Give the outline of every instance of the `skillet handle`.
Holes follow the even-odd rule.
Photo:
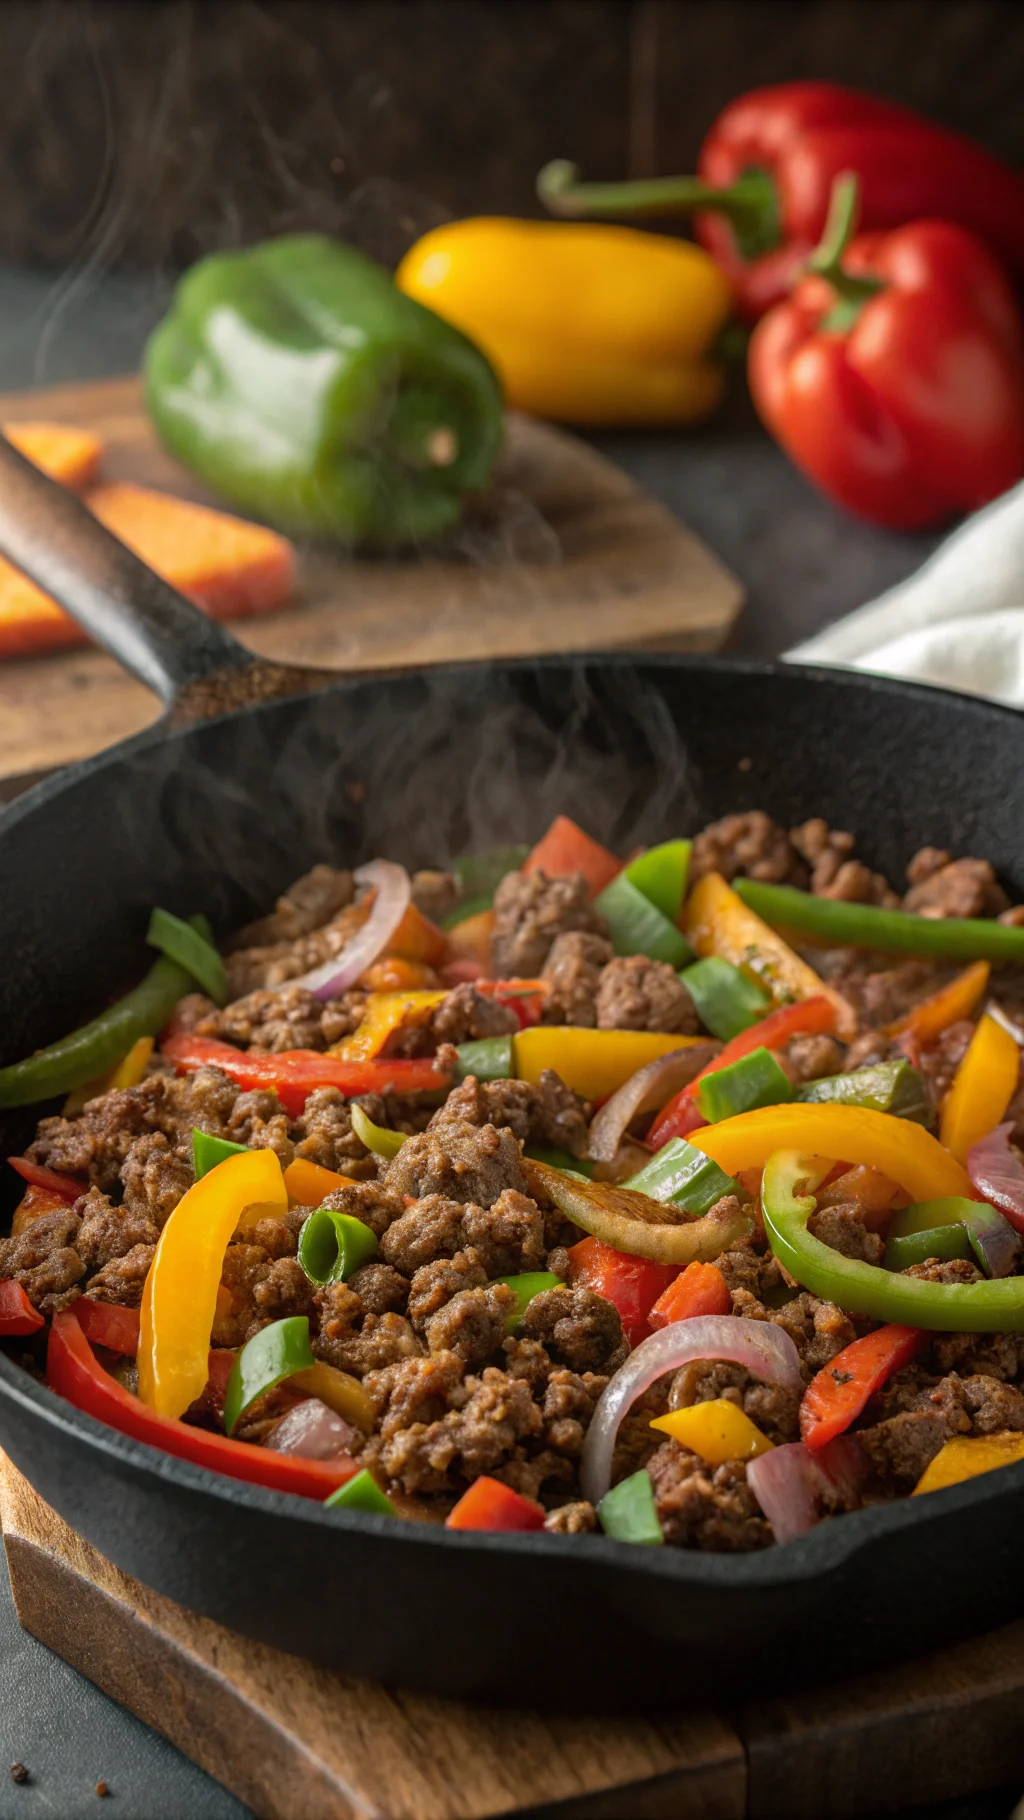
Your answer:
[[[0,552],[63,606],[108,652],[175,711],[175,720],[201,718],[256,699],[299,692],[327,675],[257,659],[216,622],[209,619],[106,529],[78,498],[27,459],[0,432]]]

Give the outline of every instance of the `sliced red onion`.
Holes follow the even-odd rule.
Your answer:
[[[807,1531],[818,1522],[822,1482],[820,1471],[810,1450],[801,1441],[775,1447],[747,1464],[747,1481],[771,1526],[776,1543],[783,1543]]]
[[[633,1074],[608,1100],[597,1114],[590,1127],[588,1153],[594,1161],[610,1162],[614,1159],[620,1142],[633,1119],[644,1112],[661,1110],[676,1093],[689,1084],[718,1052],[721,1045],[709,1042],[678,1049],[656,1058]]]
[[[304,987],[320,999],[326,1000],[352,987],[383,951],[399,926],[411,900],[411,881],[405,869],[394,862],[377,859],[357,869],[353,874],[356,884],[374,890],[374,900],[370,916],[341,951],[299,979],[286,982],[288,987],[297,986]]]
[[[845,1504],[852,1507],[858,1502],[859,1494],[871,1471],[869,1460],[857,1435],[852,1432],[836,1436],[821,1448],[812,1450],[813,1459],[827,1486]]]
[[[609,1489],[615,1441],[620,1424],[634,1403],[661,1377],[694,1360],[726,1360],[743,1367],[762,1380],[796,1391],[803,1389],[799,1357],[791,1336],[771,1322],[754,1321],[731,1315],[705,1315],[670,1324],[641,1342],[611,1379],[597,1403],[583,1449],[581,1468],[582,1495],[596,1505]]]
[[[352,1445],[358,1437],[358,1431],[316,1398],[307,1398],[293,1407],[277,1424],[264,1443],[268,1448],[307,1459],[330,1460],[350,1453]]]
[[[971,1182],[980,1195],[1000,1211],[1017,1232],[1024,1233],[1024,1166],[1010,1144],[1011,1121],[996,1127],[968,1151],[966,1165]]]

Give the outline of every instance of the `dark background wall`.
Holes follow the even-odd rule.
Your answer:
[[[549,156],[570,156],[595,178],[690,168],[703,134],[724,101],[750,85],[811,74],[843,80],[913,103],[1024,164],[1024,7],[1016,0],[4,0],[0,5],[0,65],[5,77],[0,118],[0,257],[84,265],[177,265],[214,246],[307,226],[348,233],[380,257],[393,258],[425,227],[448,215],[484,211],[536,212],[532,178]]]

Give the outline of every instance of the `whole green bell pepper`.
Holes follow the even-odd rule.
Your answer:
[[[395,288],[389,272],[349,246],[323,236],[299,235],[271,240],[251,248],[211,255],[187,271],[177,287],[170,310],[148,340],[144,364],[147,405],[162,442],[183,464],[233,504],[289,533],[337,537],[347,543],[383,547],[430,539],[458,520],[464,496],[486,485],[502,440],[502,399],[499,383],[486,357],[463,334]]]

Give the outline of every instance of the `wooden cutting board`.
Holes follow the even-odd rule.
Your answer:
[[[689,1708],[675,1715],[613,1719],[483,1707],[401,1693],[336,1676],[299,1659],[248,1641],[154,1593],[121,1573],[63,1523],[0,1454],[0,1511],[15,1601],[22,1626],[170,1740],[267,1820],[619,1820],[849,1820],[1024,1780],[1024,1621],[906,1665],[731,1710]],[[818,1650],[824,1674],[834,1665],[826,1611],[808,1647]]]
[[[279,660],[345,670],[602,648],[713,650],[724,640],[742,601],[741,585],[691,531],[585,443],[544,423],[514,415],[509,419],[507,445],[491,494],[450,552],[399,559],[353,559],[321,547],[302,550],[297,604],[289,610],[232,624],[236,635],[254,651]],[[98,650],[75,650],[42,658],[0,662],[0,783],[79,759],[152,723],[159,711],[154,697]],[[89,428],[106,442],[105,477],[137,481],[210,504],[219,503],[159,448],[144,411],[136,377],[0,395],[0,423],[36,418]]]

